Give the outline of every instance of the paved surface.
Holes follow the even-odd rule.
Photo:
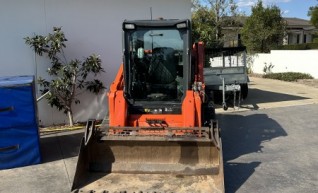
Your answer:
[[[237,111],[255,110],[266,109],[283,107],[304,105],[313,104],[318,104],[318,88],[310,87],[302,84],[266,79],[251,77],[249,85],[249,91],[248,98],[242,102],[239,110],[236,109],[234,110],[230,103],[228,112],[224,112],[222,108],[219,108],[215,111],[218,113],[239,112]]]
[[[7,170],[0,171],[0,193],[62,193],[70,192],[72,180],[74,176],[80,141],[83,136],[83,131],[75,131],[73,132],[47,135],[41,136],[41,141],[40,139],[43,163],[38,165],[30,166]]]
[[[238,113],[231,113],[219,115],[220,126],[222,130],[225,171],[225,179],[226,189],[228,193],[238,192],[243,193],[247,192],[260,193],[297,193],[301,192],[312,193],[318,193],[318,154],[317,150],[318,144],[318,126],[317,122],[318,112],[318,105],[306,105],[302,106],[277,108],[255,111],[249,111]]]
[[[243,107],[238,110],[229,109],[226,113],[221,109],[217,109],[219,122],[222,129],[225,173],[226,192],[254,192],[259,193],[264,192],[290,193],[303,192],[310,193],[318,192],[318,155],[317,151],[318,143],[318,124],[316,120],[318,116],[318,89],[298,84],[255,78],[251,78],[250,91],[248,99],[242,103]],[[43,163],[38,165],[0,171],[0,193],[33,193],[54,192],[58,193],[69,192],[75,169],[80,140],[83,135],[82,130],[73,132],[47,135],[41,136],[41,143]]]

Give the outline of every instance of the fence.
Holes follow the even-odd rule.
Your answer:
[[[257,54],[248,56],[248,65],[251,69],[253,73],[264,74],[264,67],[269,67],[267,66],[272,65],[271,71],[275,73],[278,72],[296,72],[307,73],[311,75],[315,78],[318,78],[318,50],[273,50],[268,54]]]

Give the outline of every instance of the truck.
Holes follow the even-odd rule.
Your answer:
[[[222,106],[224,110],[228,110],[228,103],[229,101],[233,102],[234,107],[240,107],[240,102],[248,97],[248,85],[249,79],[247,74],[246,55],[246,47],[242,46],[238,46],[236,47],[208,48],[205,49],[205,57],[206,59],[204,71],[204,75],[206,87],[206,92],[209,93],[209,96],[213,96],[213,101],[218,101],[222,100]]]

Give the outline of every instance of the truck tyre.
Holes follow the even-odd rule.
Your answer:
[[[239,85],[241,86],[241,95],[242,99],[246,100],[245,99],[247,98],[248,94],[248,84],[246,83],[247,84],[243,84]]]

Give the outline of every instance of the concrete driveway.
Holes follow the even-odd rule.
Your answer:
[[[318,146],[318,89],[301,84],[252,77],[249,86],[249,95],[247,99],[242,102],[242,106],[239,110],[231,108],[226,112],[221,108],[217,108],[217,115],[222,131],[224,160],[225,168],[225,184],[227,193],[240,192],[250,192],[261,193],[265,192],[290,193],[306,192],[310,193],[318,192],[318,176],[316,172],[318,169],[318,154],[316,150]]]
[[[226,113],[221,109],[217,109],[217,115],[222,131],[226,192],[251,192],[262,193],[275,192],[279,193],[308,192],[318,192],[318,154],[316,150],[318,146],[318,124],[316,120],[318,116],[318,89],[298,84],[257,78],[251,78],[249,97],[242,104],[240,110],[229,109]],[[58,193],[69,192],[75,169],[80,140],[83,135],[82,131],[71,132],[41,136],[41,143],[43,163],[38,165],[0,171],[0,193],[31,193],[54,192]]]
[[[231,108],[231,105],[229,105],[229,110],[226,112],[219,108],[215,109],[217,113],[238,112],[236,111],[254,110],[274,108],[303,105],[312,104],[318,104],[318,88],[311,87],[306,85],[297,83],[289,82],[285,82],[276,80],[251,77],[249,85],[249,93],[247,99],[241,103],[240,110]]]
[[[42,157],[42,164],[0,171],[0,193],[45,193],[43,192],[52,193],[63,193],[70,192],[71,188],[71,184],[74,176],[80,141],[83,136],[83,131],[75,131],[71,132],[67,132],[47,135],[42,135],[40,141]]]
[[[318,144],[318,126],[317,122],[318,112],[318,104],[308,105],[290,107],[276,108],[254,111],[248,111],[237,113],[220,114],[218,117],[222,131],[225,172],[225,181],[227,193],[240,192],[269,193],[267,192],[288,193],[297,193],[301,192],[312,193],[318,192],[318,154],[317,150]]]

